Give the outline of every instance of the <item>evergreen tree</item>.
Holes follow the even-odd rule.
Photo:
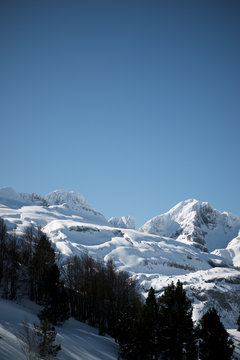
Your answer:
[[[122,321],[121,325],[123,325],[126,332],[125,335],[123,329],[120,340],[120,352],[121,356],[125,359],[132,360],[148,360],[157,359],[157,335],[158,313],[158,307],[154,290],[151,286],[145,304],[141,308],[137,316],[131,318],[131,313],[125,314],[125,317],[121,319]]]
[[[136,320],[138,316],[137,309],[135,306],[131,306],[127,305],[119,314],[118,320],[116,325],[117,337],[119,344],[121,358],[126,359],[137,359],[136,354],[138,346],[136,339],[136,334],[135,328]]]
[[[157,336],[158,314],[158,307],[155,295],[155,290],[151,287],[148,293],[145,304],[140,315],[139,319],[137,323],[137,327],[136,332],[137,330],[138,347],[139,351],[138,358],[143,360],[148,359],[157,359]]]
[[[238,329],[236,330],[240,331],[240,314],[237,320]]]
[[[55,339],[56,341],[56,332],[54,326],[49,322],[47,318],[40,320],[40,326],[36,325],[35,326],[35,330],[39,338],[38,345],[38,351],[41,358],[46,359],[50,359],[54,357],[56,357],[57,353],[61,350],[61,346],[60,344],[56,344]]]
[[[136,322],[140,315],[143,305],[142,301],[139,295],[136,283],[134,280],[130,279],[128,274],[122,271],[117,273],[116,289],[115,290],[117,305],[118,303],[116,319],[117,318],[115,329],[115,337],[119,343],[120,353],[122,358],[126,359],[130,359],[137,360],[136,354],[138,349],[137,339]]]
[[[192,308],[190,300],[187,299],[185,291],[180,281],[178,281],[176,287],[173,283],[166,288],[163,295],[159,299],[159,331],[158,336],[160,349],[163,359],[174,360],[180,360],[184,359],[189,360],[193,360],[197,358],[196,349],[195,336],[193,327],[192,316]]]
[[[228,334],[220,320],[220,318],[215,308],[211,308],[202,318],[200,321],[199,330],[199,356],[200,360],[231,360],[234,348],[233,341],[230,339]]]

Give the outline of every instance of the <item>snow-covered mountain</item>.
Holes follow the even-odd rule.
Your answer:
[[[115,217],[111,217],[109,220],[109,222],[112,226],[120,228],[131,229],[135,229],[136,227],[136,223],[134,218],[130,216],[123,216],[119,218]]]
[[[166,213],[155,217],[150,220],[141,227],[140,231],[157,235],[170,237],[182,242],[190,244],[205,251],[212,251],[218,248],[225,248],[232,239],[237,236],[240,226],[240,217],[227,212],[222,213],[215,209],[208,202],[201,202],[194,199],[189,199],[178,204]]]
[[[88,205],[83,196],[76,192],[72,191],[68,192],[64,190],[56,190],[48,194],[44,197],[34,193],[33,194],[17,193],[11,188],[8,187],[0,189],[0,201],[1,207],[0,216],[7,219],[6,220],[10,229],[17,227],[17,232],[23,232],[25,227],[31,224],[43,227],[54,219],[74,218],[75,217],[82,222],[89,222],[95,224],[107,225],[108,222],[103,215]],[[7,216],[8,213],[10,209],[11,216]]]
[[[139,283],[145,295],[152,285],[160,294],[169,283],[181,279],[194,305],[193,319],[197,320],[204,308],[214,305],[219,311],[226,326],[232,328],[236,327],[236,319],[239,314],[240,288],[240,270],[233,265],[238,264],[240,250],[238,232],[240,228],[240,217],[227,213],[221,213],[213,208],[207,203],[201,203],[196,200],[187,200],[177,205],[167,213],[156,217],[145,224],[140,230],[130,229],[131,219],[124,218],[123,223],[117,220],[107,221],[103,215],[91,208],[80,194],[61,190],[55,191],[45,197],[34,194],[20,194],[9,188],[0,189],[0,216],[4,219],[9,230],[15,229],[16,233],[23,234],[28,225],[41,226],[44,231],[55,245],[57,250],[65,256],[87,252],[93,257],[105,260],[112,258],[118,268],[129,272]]]

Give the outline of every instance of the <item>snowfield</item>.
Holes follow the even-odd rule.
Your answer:
[[[78,193],[58,190],[44,197],[36,194],[23,194],[17,193],[11,188],[0,189],[0,215],[5,221],[9,231],[14,230],[18,234],[23,234],[28,225],[41,226],[44,231],[55,245],[57,251],[65,257],[86,252],[95,258],[106,260],[111,258],[119,269],[129,272],[138,281],[145,296],[152,285],[161,294],[165,286],[180,279],[193,303],[193,312],[194,320],[198,320],[202,313],[212,306],[216,307],[225,326],[232,329],[236,328],[236,321],[239,314],[240,292],[240,238],[238,234],[240,227],[240,217],[226,212],[222,213],[215,209],[209,204],[192,199],[181,202],[169,211],[150,220],[138,230],[133,229],[135,222],[131,217],[113,218],[108,221],[102,214],[91,208],[83,197]]]

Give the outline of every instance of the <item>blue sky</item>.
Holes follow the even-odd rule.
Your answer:
[[[126,215],[134,216],[139,226],[152,217],[168,210],[178,202],[188,198],[196,198],[202,201],[209,201],[214,207],[240,215],[240,151],[239,147],[240,119],[240,2],[232,0],[220,1],[150,0],[146,1],[118,0],[77,0],[20,1],[2,0],[0,6],[0,36],[1,46],[0,69],[0,104],[1,136],[0,149],[2,156],[0,186],[13,186],[17,192],[36,192],[43,195],[55,189],[78,190],[94,208],[102,212],[106,217]]]

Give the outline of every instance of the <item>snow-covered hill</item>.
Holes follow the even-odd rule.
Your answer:
[[[215,209],[208,202],[201,202],[194,199],[189,199],[178,204],[166,213],[155,217],[143,225],[140,229],[140,231],[170,237],[182,242],[190,244],[194,244],[194,246],[206,251],[212,251],[218,248],[225,248],[232,239],[237,236],[240,226],[240,217],[227,212],[222,213]]]
[[[42,229],[56,246],[57,250],[65,256],[87,252],[93,257],[105,260],[113,259],[119,269],[128,271],[132,276],[138,280],[145,294],[152,285],[160,294],[166,285],[173,281],[181,280],[193,302],[194,308],[194,317],[197,321],[203,309],[214,305],[222,315],[225,325],[232,328],[236,327],[236,320],[239,314],[240,290],[240,272],[234,265],[238,264],[239,254],[239,237],[233,240],[232,246],[230,241],[237,236],[240,225],[240,217],[225,213],[221,213],[213,208],[207,203],[201,203],[196,200],[187,200],[177,205],[167,213],[159,216],[151,220],[142,227],[140,232],[127,226],[115,227],[117,223],[108,222],[103,215],[90,207],[82,196],[74,192],[55,191],[45,197],[37,195],[18,194],[14,190],[7,188],[0,190],[0,215],[5,221],[9,230],[14,229],[19,234],[23,234],[26,227],[30,225],[36,226],[40,225]],[[215,250],[227,246],[227,250]],[[207,252],[208,249],[215,252]]]

